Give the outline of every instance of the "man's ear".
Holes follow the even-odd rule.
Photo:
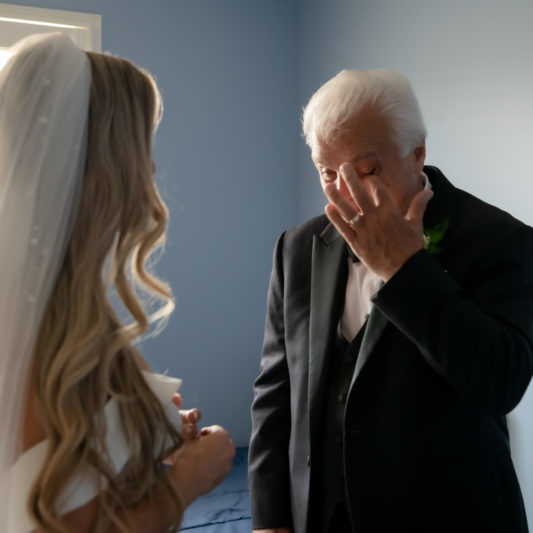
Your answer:
[[[416,147],[413,151],[416,172],[418,173],[422,172],[424,166],[426,151],[425,144],[424,140],[420,145]]]

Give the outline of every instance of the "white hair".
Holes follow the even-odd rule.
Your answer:
[[[362,110],[370,108],[386,120],[392,129],[393,141],[398,147],[403,157],[425,141],[426,131],[416,96],[408,79],[400,74],[385,70],[343,70],[319,88],[313,95],[304,109],[302,123],[306,143],[313,149],[319,139],[329,145],[341,135],[354,131],[355,121]]]

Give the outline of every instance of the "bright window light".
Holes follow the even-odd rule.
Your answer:
[[[6,49],[4,49],[0,48],[0,69],[2,69],[5,64],[8,60],[11,55],[11,53]]]
[[[75,12],[0,3],[0,68],[7,60],[4,51],[23,38],[33,34],[59,31],[67,35],[82,49],[99,52],[101,51],[101,16],[97,14]]]
[[[82,26],[78,26],[69,24],[64,24],[49,22],[38,21],[36,20],[22,19],[3,17],[0,16],[0,21],[1,21],[26,24],[50,27],[63,28],[82,28]]]

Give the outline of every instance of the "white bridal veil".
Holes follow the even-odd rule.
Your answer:
[[[67,36],[57,33],[26,38],[13,47],[14,55],[0,72],[0,491],[0,532],[6,532],[11,493],[10,468],[20,453],[23,410],[34,346],[44,310],[60,268],[71,229],[77,198],[85,168],[90,80],[90,65],[86,56]]]

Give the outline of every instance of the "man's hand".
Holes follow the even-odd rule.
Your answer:
[[[384,281],[388,281],[413,254],[424,248],[423,217],[427,204],[433,195],[431,190],[422,190],[414,196],[404,216],[391,198],[385,185],[378,176],[370,175],[365,177],[368,192],[351,163],[343,163],[340,168],[340,179],[344,180],[356,205],[344,199],[337,189],[335,183],[328,184],[325,188],[325,192],[330,202],[325,209],[326,214],[358,257],[368,268],[381,277]]]

